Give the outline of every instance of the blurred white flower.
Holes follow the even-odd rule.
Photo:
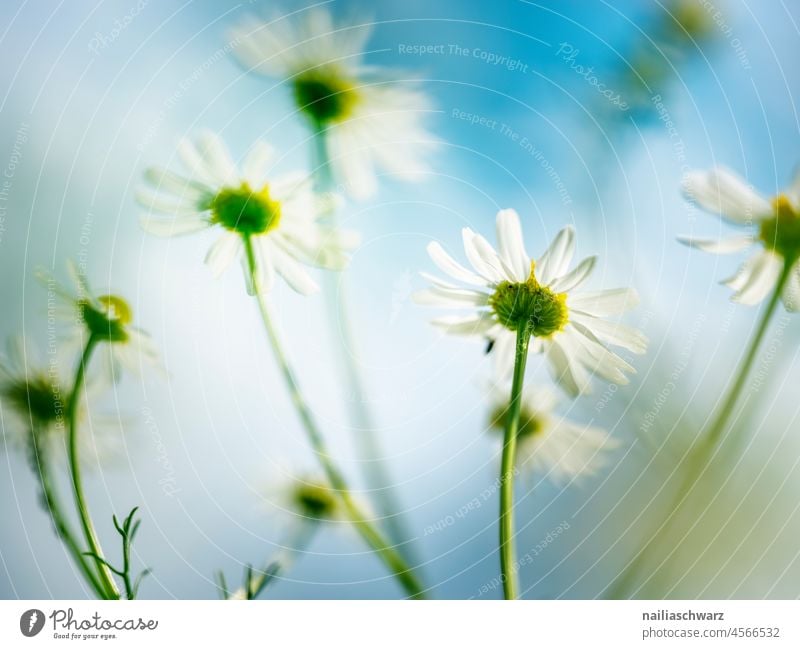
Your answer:
[[[785,192],[771,199],[758,194],[742,179],[723,166],[707,171],[695,171],[687,175],[683,185],[684,195],[706,211],[719,215],[735,225],[748,228],[751,232],[721,240],[679,237],[680,242],[713,254],[729,254],[739,252],[755,244],[760,244],[761,248],[744,263],[733,277],[722,282],[734,291],[733,300],[746,305],[756,305],[773,291],[786,267],[788,274],[781,297],[788,311],[797,311],[800,307],[800,210],[800,172],[796,175],[793,182]]]
[[[628,383],[625,373],[635,371],[627,362],[606,348],[605,343],[620,346],[638,354],[646,351],[647,339],[641,332],[624,324],[606,321],[605,317],[620,314],[638,303],[636,291],[626,288],[582,293],[574,291],[590,276],[596,257],[585,258],[574,269],[568,270],[574,254],[575,236],[572,226],[563,228],[538,261],[532,260],[525,250],[519,217],[514,210],[501,210],[497,216],[497,234],[499,253],[485,239],[468,228],[463,229],[463,239],[466,255],[473,269],[469,270],[458,263],[436,242],[429,243],[428,252],[440,270],[468,287],[462,286],[422,273],[434,286],[415,294],[415,301],[424,305],[467,309],[472,312],[463,316],[446,316],[435,319],[433,323],[449,334],[484,337],[492,342],[498,376],[509,376],[514,366],[517,328],[527,325],[532,336],[530,351],[544,354],[554,378],[566,392],[572,395],[590,391],[590,380],[592,372],[617,384]]]
[[[306,522],[320,522],[344,519],[344,512],[338,496],[325,479],[312,475],[289,476],[279,485],[273,489],[273,504],[285,512],[290,512]]]
[[[21,335],[8,339],[6,357],[0,360],[0,412],[2,416],[2,436],[8,443],[25,451],[33,464],[34,472],[38,470],[36,453],[65,453],[67,406],[71,390],[66,376],[71,369],[66,362],[54,356],[45,363],[39,350]],[[86,398],[78,401],[78,420],[88,433],[80,437],[80,460],[89,467],[108,460],[119,448],[119,439],[124,423],[119,417],[95,413],[90,407],[107,387],[107,383],[90,379],[87,384]],[[35,440],[38,451],[32,446]]]
[[[543,475],[558,485],[575,478],[594,475],[607,464],[609,452],[618,447],[619,443],[606,431],[600,428],[576,423],[553,412],[559,401],[554,391],[545,386],[532,386],[524,390],[521,403],[516,464],[522,470]],[[493,386],[490,392],[492,406],[491,417],[491,427],[501,433],[505,430],[509,404],[510,387]]]
[[[70,260],[66,265],[73,288],[66,288],[45,269],[37,269],[37,277],[59,301],[54,314],[71,327],[62,347],[62,353],[82,352],[90,339],[99,344],[98,351],[101,355],[103,369],[99,375],[95,375],[92,380],[102,380],[118,381],[123,370],[138,374],[145,365],[163,371],[156,346],[148,334],[132,324],[133,310],[125,299],[115,294],[95,294],[79,268]]]
[[[178,154],[189,172],[187,177],[159,168],[147,169],[145,179],[151,185],[136,192],[138,201],[151,212],[161,213],[161,217],[144,215],[140,221],[146,231],[159,236],[170,236],[190,233],[209,228],[219,228],[223,233],[207,253],[206,260],[214,276],[219,276],[237,257],[241,257],[249,292],[253,291],[247,255],[255,255],[259,288],[266,292],[272,287],[276,272],[298,293],[309,294],[320,289],[305,268],[307,264],[341,271],[349,261],[347,251],[358,245],[358,237],[354,232],[336,230],[322,224],[317,219],[317,206],[308,178],[295,173],[278,176],[268,182],[266,176],[275,152],[266,143],[257,141],[238,170],[222,140],[214,133],[204,132],[193,142],[185,138],[178,146]]]
[[[250,17],[230,31],[230,41],[236,44],[235,53],[245,66],[261,74],[286,79],[291,88],[296,107],[310,120],[313,129],[325,132],[328,155],[338,182],[343,184],[348,194],[357,199],[369,197],[376,191],[378,166],[403,180],[419,180],[429,169],[423,158],[438,141],[422,126],[422,118],[433,109],[429,99],[410,82],[400,82],[389,77],[383,69],[363,64],[364,48],[373,28],[365,21],[335,25],[327,8],[314,7],[297,15],[285,17],[277,16],[267,22]]]

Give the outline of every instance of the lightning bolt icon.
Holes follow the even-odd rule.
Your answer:
[[[36,611],[32,612],[29,621],[29,631],[31,631],[36,623],[38,618],[38,616],[36,612],[34,612]]]

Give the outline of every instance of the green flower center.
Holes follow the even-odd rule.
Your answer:
[[[530,411],[523,407],[520,413],[519,427],[517,434],[517,439],[528,439],[533,437],[543,431],[546,425],[546,421],[543,416]],[[499,431],[504,431],[508,423],[508,417],[510,413],[510,408],[506,407],[498,407],[492,412],[490,421],[491,427]]]
[[[253,191],[246,181],[237,188],[223,188],[211,201],[212,222],[217,223],[229,230],[246,236],[263,234],[277,227],[280,223],[281,211],[281,204],[271,198],[267,184],[259,191]]]
[[[115,295],[103,295],[96,298],[96,304],[86,300],[79,300],[78,305],[80,316],[92,336],[99,340],[103,340],[108,342],[123,343],[128,340],[128,334],[125,327],[132,322],[132,310],[124,299]]]
[[[527,322],[532,336],[545,338],[563,329],[568,320],[568,310],[566,304],[566,293],[556,294],[548,288],[540,285],[534,274],[534,265],[532,261],[529,278],[524,282],[512,282],[504,281],[498,284],[489,300],[489,305],[500,323],[509,329],[516,331]]]
[[[315,519],[322,519],[331,518],[336,508],[337,504],[336,497],[329,487],[323,484],[301,483],[296,486],[295,491],[293,495],[296,507],[305,516]]]
[[[767,248],[779,254],[786,259],[797,259],[800,255],[800,216],[786,195],[779,195],[773,201],[775,216],[761,222],[759,236]]]
[[[37,426],[45,426],[60,421],[63,416],[64,407],[61,397],[60,389],[44,375],[13,381],[3,387],[3,394],[13,408],[24,417],[30,417]]]
[[[358,100],[358,94],[352,82],[333,70],[325,69],[316,69],[298,76],[293,83],[293,94],[297,106],[311,118],[313,122],[319,125],[326,125],[330,123],[344,120],[351,116],[354,107]]]

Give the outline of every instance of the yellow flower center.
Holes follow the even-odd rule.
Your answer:
[[[128,303],[121,297],[114,295],[101,295],[96,298],[96,304],[86,300],[78,301],[79,315],[92,336],[97,339],[109,342],[126,342],[129,338],[125,327],[133,321],[133,313]]]
[[[786,195],[779,195],[773,200],[774,216],[761,222],[760,226],[759,237],[767,248],[779,254],[786,259],[794,260],[800,257],[800,215]]]
[[[359,96],[354,82],[335,68],[329,66],[308,71],[295,78],[293,82],[293,93],[296,104],[316,125],[324,126],[334,122],[344,121],[350,117],[359,100]]]
[[[281,215],[281,203],[271,198],[268,184],[258,191],[252,190],[248,183],[244,182],[238,188],[223,188],[211,201],[212,222],[217,223],[229,230],[246,236],[263,234],[279,226]]]
[[[535,265],[532,261],[529,278],[524,282],[512,282],[504,281],[498,284],[489,300],[489,305],[500,323],[509,329],[516,331],[526,322],[532,335],[536,337],[546,337],[562,330],[568,321],[568,310],[566,304],[566,293],[555,293],[537,281],[534,271]]]

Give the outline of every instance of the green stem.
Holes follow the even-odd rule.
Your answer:
[[[736,379],[727,396],[721,409],[707,436],[707,444],[713,448],[717,443],[724,432],[727,424],[733,413],[736,403],[745,384],[772,317],[779,303],[784,288],[791,274],[794,261],[793,259],[786,259],[779,279],[767,305],[763,312],[755,334],[750,343],[748,350],[738,371]]]
[[[367,393],[362,375],[355,361],[353,352],[356,348],[356,339],[349,314],[345,273],[330,272],[325,275],[327,281],[326,292],[329,324],[337,357],[337,363],[344,388],[355,442],[366,483],[374,495],[373,498],[388,535],[408,561],[415,561],[409,541],[412,537],[404,518],[401,514],[402,508],[395,491],[382,447],[376,433],[375,419],[364,398]],[[334,180],[332,175],[324,127],[315,124],[313,139],[313,173],[315,190],[319,195],[334,191]],[[332,227],[336,227],[336,213],[332,208],[325,216]]]
[[[43,500],[58,535],[64,543],[73,560],[97,596],[104,599],[104,590],[94,573],[87,562],[64,515],[52,485],[49,470],[43,450],[39,443],[38,433],[31,431],[33,459],[33,464],[39,479]]]
[[[658,540],[665,539],[679,509],[690,494],[710,463],[710,455],[714,450],[722,437],[757,356],[759,349],[793,268],[794,259],[785,259],[784,267],[769,301],[762,314],[755,333],[737,373],[737,377],[722,406],[716,419],[705,436],[689,458],[687,474],[676,493],[672,506],[666,518],[652,536],[638,552],[632,561],[610,588],[607,597],[613,599],[618,599],[626,595],[649,551]]]
[[[79,399],[85,382],[85,371],[96,343],[95,337],[90,336],[85,347],[78,366],[72,392],[68,404],[69,428],[69,461],[73,490],[76,506],[86,542],[91,552],[98,557],[104,557],[89,513],[83,489],[79,457],[77,420]],[[99,575],[99,580],[102,587],[104,599],[120,599],[120,594],[109,568],[101,561],[95,558],[95,562]]]
[[[244,241],[245,251],[249,272],[267,336],[293,402],[311,444],[331,485],[341,500],[350,520],[362,537],[383,561],[392,572],[410,596],[417,599],[424,598],[423,587],[399,553],[388,543],[369,521],[353,499],[345,479],[334,463],[289,364],[270,316],[264,293],[258,279],[257,264],[251,240],[245,236]]]
[[[516,571],[514,539],[514,520],[513,515],[514,497],[513,480],[515,472],[515,459],[525,370],[531,333],[527,321],[518,326],[516,338],[516,348],[514,372],[505,430],[500,477],[500,510],[499,517],[501,574],[505,599],[518,599],[518,581]]]

